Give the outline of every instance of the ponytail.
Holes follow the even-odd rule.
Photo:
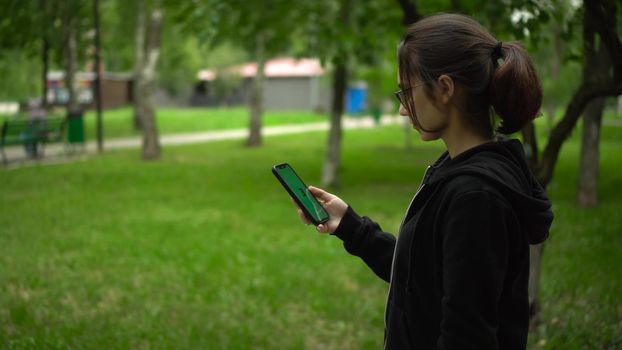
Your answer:
[[[539,113],[542,102],[542,88],[532,61],[525,50],[517,43],[503,43],[500,52],[503,63],[496,68],[492,75],[489,88],[491,105],[502,121],[497,131],[504,134],[510,134],[518,131],[535,118]],[[496,59],[493,48],[492,59]]]

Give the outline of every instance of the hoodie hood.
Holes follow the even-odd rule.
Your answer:
[[[470,149],[451,159],[446,151],[434,165],[443,164],[428,180],[431,185],[436,182],[446,181],[459,175],[473,175],[485,178],[508,200],[521,222],[523,232],[527,234],[530,244],[537,244],[543,242],[548,236],[553,217],[550,202],[546,194],[529,169],[525,157],[523,147],[520,141],[513,139],[486,143]]]

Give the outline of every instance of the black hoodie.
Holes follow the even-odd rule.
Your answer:
[[[528,302],[529,245],[543,242],[547,237],[553,216],[548,198],[527,167],[521,143],[515,139],[487,143],[470,149],[451,159],[446,152],[427,170],[423,181],[411,203],[400,226],[399,239],[383,231],[378,224],[366,217],[360,217],[350,206],[334,234],[343,240],[346,251],[361,258],[377,275],[390,284],[385,316],[385,349],[526,349],[529,314]]]

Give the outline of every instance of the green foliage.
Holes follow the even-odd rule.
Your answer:
[[[559,0],[554,7],[550,3],[546,9],[550,15],[550,20],[540,24],[538,36],[528,38],[527,44],[531,46],[532,57],[536,65],[543,87],[544,96],[543,105],[549,109],[553,109],[566,104],[581,81],[582,72],[580,64],[583,60],[582,55],[582,40],[576,28],[581,28],[582,9],[574,7],[570,1]]]
[[[553,201],[553,209],[556,215],[551,232],[551,236],[545,248],[541,279],[542,323],[530,338],[533,348],[547,349],[617,349],[620,345],[622,330],[622,308],[619,302],[619,296],[622,292],[622,280],[616,276],[612,267],[620,265],[622,257],[622,239],[619,233],[622,228],[620,190],[622,182],[618,169],[620,161],[619,150],[622,145],[622,128],[619,123],[614,126],[603,125],[600,147],[599,206],[591,209],[579,209],[575,202],[580,150],[581,126],[577,127],[571,139],[565,143],[555,174],[555,178],[547,190]]]
[[[200,68],[208,68],[215,72],[215,79],[209,82],[209,87],[213,94],[226,104],[227,99],[234,91],[240,87],[243,82],[243,78],[236,72],[231,70],[231,67],[241,64],[249,60],[249,55],[242,49],[238,46],[233,45],[231,42],[224,42],[221,44],[211,48],[207,45],[202,45],[203,57],[203,66]]]
[[[399,7],[394,3],[388,6],[386,1],[374,0],[359,2],[347,0],[326,0],[322,1],[305,2],[307,17],[297,28],[295,49],[302,54],[318,56],[323,62],[357,64],[373,65],[383,60],[384,53],[390,50],[394,52],[403,30],[400,22],[401,14]]]
[[[400,7],[394,2],[389,5],[383,0],[357,2],[342,0],[301,1],[272,0],[268,3],[236,0],[224,1],[179,2],[178,1],[148,1],[149,5],[163,4],[166,14],[163,29],[162,53],[158,68],[158,78],[161,86],[174,94],[189,89],[199,67],[220,67],[240,62],[254,53],[257,34],[264,33],[270,55],[288,53],[298,56],[316,56],[327,62],[346,61],[354,67],[385,67],[389,56],[394,55],[396,45],[403,32]],[[526,39],[544,52],[550,47],[552,29],[554,25],[566,43],[575,43],[580,13],[568,0],[559,0],[552,2],[507,0],[499,2],[478,0],[457,2],[447,0],[420,3],[419,10],[424,14],[442,11],[460,11],[476,17],[503,40]],[[26,57],[33,58],[40,55],[42,38],[47,35],[51,43],[54,68],[62,67],[63,24],[69,20],[77,22],[78,32],[84,34],[92,28],[92,7],[89,2],[49,0],[40,2],[32,1],[0,0],[0,6],[10,14],[0,21],[0,47],[26,49]],[[109,0],[101,3],[103,61],[108,71],[131,71],[134,66],[134,36],[136,16],[136,2]],[[32,64],[17,67],[23,76],[19,90],[40,85],[39,76],[32,73]],[[208,56],[224,43],[233,48],[242,48],[246,54],[233,53],[229,63],[225,56],[217,59],[218,63],[213,65]],[[80,61],[85,62],[92,39],[86,35],[79,35]],[[580,45],[565,45],[564,51],[568,57],[580,57]],[[550,97],[570,84],[547,84]],[[511,17],[518,11],[527,14],[512,22]],[[341,16],[348,16],[348,24],[343,23]],[[545,54],[542,63],[550,56],[550,52]],[[345,6],[350,8],[345,12],[340,9]],[[353,77],[369,73],[354,73]],[[271,11],[264,11],[267,5]]]
[[[227,41],[217,46],[211,47],[204,45],[200,45],[204,62],[204,68],[208,68],[220,70],[228,67],[246,62],[250,59],[249,55],[239,46],[230,41]]]
[[[32,57],[26,52],[16,49],[0,50],[0,101],[25,101],[30,97],[40,96],[41,86],[41,70],[40,63],[36,56]]]
[[[543,105],[555,107],[565,105],[568,101],[581,81],[581,67],[577,62],[573,62],[563,65],[562,65],[557,77],[554,80],[550,75],[550,69],[544,64],[538,66],[544,94]]]
[[[270,0],[269,5],[269,10],[265,10],[268,4],[261,2],[251,2],[240,0],[221,1],[217,0],[208,0],[200,2],[192,2],[180,3],[172,1],[166,2],[166,7],[176,22],[181,24],[187,31],[198,37],[200,42],[214,47],[225,42],[235,42],[249,53],[254,54],[256,50],[257,38],[260,33],[265,39],[265,49],[268,57],[281,53],[288,48],[292,31],[303,18],[304,14],[300,5],[294,1],[284,0]]]
[[[241,84],[243,82],[243,78],[239,75],[235,73],[228,70],[221,70],[216,72],[216,76],[214,80],[210,82],[210,88],[219,101],[226,103],[227,99],[232,95]]]
[[[178,27],[172,21],[168,20],[164,22],[163,30],[162,49],[160,59],[158,63],[158,83],[172,95],[178,95],[184,92],[188,92],[197,80],[197,73],[203,66],[203,62],[202,53],[195,38],[181,33]]]
[[[296,349],[377,349],[383,346],[383,311],[388,285],[377,278],[360,260],[347,254],[337,238],[317,234],[313,228],[302,226],[287,196],[268,170],[271,165],[288,159],[309,184],[318,183],[324,154],[325,132],[267,138],[264,148],[249,150],[236,141],[166,148],[162,162],[141,162],[135,150],[111,152],[70,164],[0,170],[4,190],[0,203],[0,348],[55,348]],[[542,287],[544,307],[542,326],[530,336],[530,349],[616,349],[622,329],[619,298],[622,286],[614,268],[622,263],[620,179],[619,170],[622,127],[604,127],[602,147],[601,206],[591,210],[579,209],[573,202],[580,133],[567,143],[560,159],[560,172],[548,188],[557,214],[544,257]],[[415,152],[404,152],[399,126],[352,131],[344,141],[343,188],[337,193],[356,209],[380,222],[385,230],[394,233],[424,169],[442,150],[441,144],[415,141]]]
[[[91,8],[88,3],[76,0],[19,1],[15,0],[0,0],[0,6],[4,16],[0,20],[0,71],[4,72],[0,86],[0,99],[20,99],[31,96],[41,96],[43,43],[46,38],[49,45],[50,68],[55,69],[63,66],[63,47],[65,40],[67,25],[75,26],[78,34],[83,34],[90,28],[92,15]],[[84,35],[77,35],[77,41],[78,47],[85,47],[90,38]],[[78,60],[83,62],[86,57],[86,50],[79,51]]]
[[[199,69],[204,68],[206,51],[201,48],[196,37],[182,31],[180,24],[175,22],[171,14],[165,12],[162,29],[161,52],[158,62],[157,71],[158,85],[172,95],[180,95],[189,91],[197,79],[196,75]],[[105,31],[103,47],[105,65],[107,71],[133,71],[135,67],[136,46],[135,37],[138,8],[138,3],[117,0],[106,2],[102,8],[103,17],[102,26]],[[156,1],[146,1],[145,6],[150,7],[161,5]]]
[[[135,48],[135,37],[137,9],[137,1],[108,0],[101,2],[100,7],[102,51],[102,57],[105,71],[116,72],[128,72],[134,70]]]
[[[395,54],[394,52],[389,56],[385,57],[384,60],[380,61],[374,66],[362,66],[357,69],[356,76],[367,82],[368,107],[372,109],[378,108],[382,111],[385,104],[388,100],[397,109],[399,104],[393,98],[393,94],[397,89],[397,66],[395,63]],[[397,112],[397,110],[393,110],[389,112]]]
[[[41,23],[43,22],[42,11],[37,11],[40,4],[35,1],[5,0],[0,0],[0,9],[2,7],[3,15],[0,19],[0,48],[4,49],[15,48],[26,48],[35,49],[30,44],[40,39],[43,29]],[[39,22],[39,26],[34,24]]]

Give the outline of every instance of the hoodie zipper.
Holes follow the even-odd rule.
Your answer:
[[[427,178],[428,172],[432,166],[428,166],[425,171],[423,176],[422,183],[411,200],[409,205],[407,208],[399,227],[398,236],[396,236],[396,242],[393,255],[390,274],[389,287],[388,291],[385,305],[384,318],[385,338],[383,348],[386,350],[387,336],[386,338],[387,326],[387,313],[389,301],[389,295],[391,291],[392,282],[393,278],[393,271],[397,246],[397,240],[404,224],[407,216],[414,201],[423,188],[427,185],[425,182]]]

